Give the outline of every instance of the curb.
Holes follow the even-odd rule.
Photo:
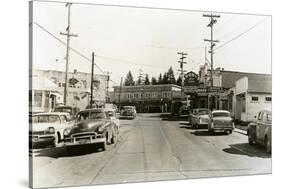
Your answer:
[[[247,135],[247,131],[241,129],[235,128],[234,131],[235,132],[245,135]]]

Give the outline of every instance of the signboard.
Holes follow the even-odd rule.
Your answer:
[[[198,74],[195,74],[197,73],[191,71],[191,72],[186,73],[184,76],[185,79],[184,84],[186,86],[197,86],[199,85]]]

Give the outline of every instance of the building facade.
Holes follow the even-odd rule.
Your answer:
[[[120,106],[127,105],[131,105],[136,106],[137,112],[171,112],[173,108],[173,104],[177,102],[181,102],[181,87],[176,85],[170,84],[164,84],[160,85],[148,85],[126,86],[114,86],[114,92],[110,95],[111,97],[110,101]]]
[[[31,98],[33,103],[32,105],[33,109],[40,105],[40,101],[44,99],[52,99],[50,104],[43,103],[47,108],[41,110],[49,111],[59,104],[63,104],[63,99],[65,83],[65,72],[58,71],[52,70],[34,70],[31,79],[32,83],[38,83],[38,79],[39,80],[48,80],[49,85],[53,85],[49,96],[46,96],[46,90],[49,91],[49,87],[41,84],[39,84],[40,90],[35,89],[33,84],[31,87]],[[67,105],[79,107],[80,109],[84,109],[88,105],[90,101],[91,85],[91,74],[89,73],[78,72],[75,70],[69,73],[69,84],[67,100]],[[94,103],[98,106],[104,106],[106,99],[106,76],[102,75],[95,74],[93,84],[94,84],[93,95],[93,99]]]

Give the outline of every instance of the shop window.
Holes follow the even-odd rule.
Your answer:
[[[272,97],[265,97],[265,102],[271,102],[272,101]]]
[[[252,96],[251,98],[252,102],[258,102],[259,101],[259,97],[255,96]]]
[[[35,91],[34,94],[34,106],[37,107],[42,107],[42,92],[40,91]]]

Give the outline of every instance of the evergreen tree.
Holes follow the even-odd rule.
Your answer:
[[[130,70],[126,76],[124,83],[124,86],[134,86],[135,84],[131,71]]]
[[[154,77],[152,77],[151,80],[151,84],[153,85],[157,85],[157,79]]]
[[[181,86],[182,78],[180,74],[176,82],[177,85]]]
[[[167,73],[164,73],[162,81],[162,84],[169,84],[169,80],[168,75]]]
[[[162,76],[161,72],[160,75],[159,75],[157,84],[163,84]]]
[[[145,78],[144,85],[150,85],[149,75],[147,74],[146,73]]]
[[[173,69],[171,68],[173,67],[170,67],[167,73],[167,84],[176,84],[176,81]]]

